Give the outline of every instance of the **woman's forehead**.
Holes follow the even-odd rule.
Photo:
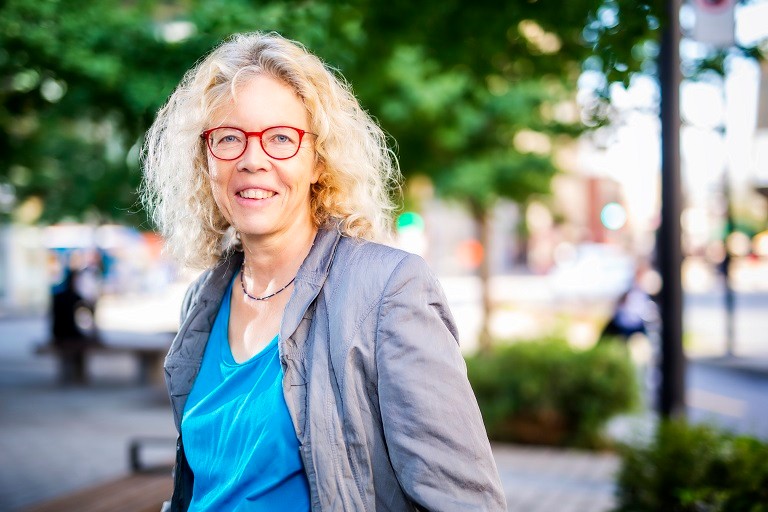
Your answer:
[[[230,122],[244,123],[249,124],[248,129],[254,129],[253,124],[257,125],[261,128],[268,126],[283,125],[293,126],[304,129],[308,129],[309,114],[303,101],[294,89],[283,81],[264,74],[259,74],[251,77],[243,77],[229,89],[230,93],[219,102],[221,103],[213,108],[211,117],[213,121],[219,124],[226,124]]]

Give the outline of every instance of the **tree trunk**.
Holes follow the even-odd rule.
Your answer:
[[[485,354],[491,350],[493,343],[489,325],[492,308],[490,289],[491,218],[489,210],[478,204],[472,204],[472,215],[476,225],[478,239],[483,249],[482,256],[478,270],[478,276],[480,280],[481,290],[481,326],[478,339],[479,350]]]
[[[516,231],[516,239],[517,251],[515,259],[515,264],[525,267],[529,267],[528,254],[529,242],[530,234],[526,222],[526,203],[517,203],[518,213],[518,219]]]

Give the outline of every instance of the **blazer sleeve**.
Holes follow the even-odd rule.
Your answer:
[[[376,355],[379,401],[385,438],[391,462],[401,486],[406,494],[419,508],[434,511],[506,511],[505,497],[479,409],[467,377],[465,363],[459,348],[456,328],[441,286],[422,258],[408,254],[389,277],[380,306],[377,332]]]

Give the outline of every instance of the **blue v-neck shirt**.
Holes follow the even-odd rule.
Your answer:
[[[230,282],[212,329],[199,372],[187,401],[181,424],[186,456],[194,475],[194,486],[190,511],[209,511],[216,510],[238,512],[276,511],[305,512],[310,510],[308,485],[300,455],[298,442],[282,391],[282,369],[279,361],[277,336],[261,351],[247,361],[238,364],[233,358],[229,344],[228,331],[232,282]]]

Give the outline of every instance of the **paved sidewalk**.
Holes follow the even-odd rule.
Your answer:
[[[87,387],[61,387],[56,383],[55,364],[51,356],[35,356],[32,352],[32,344],[45,336],[45,324],[39,318],[16,319],[0,319],[0,478],[0,511],[17,511],[28,505],[68,493],[124,475],[129,471],[128,445],[135,437],[165,437],[169,439],[169,450],[159,456],[173,455],[174,428],[167,398],[161,389],[135,386],[133,360],[126,356],[98,356],[89,369],[93,383]],[[613,505],[614,476],[619,461],[612,455],[495,444],[494,450],[511,511],[528,512],[606,512]]]
[[[614,507],[615,475],[619,467],[619,460],[616,455],[608,453],[601,454],[546,448],[511,445],[494,445],[493,450],[507,498],[509,512],[608,512]]]

